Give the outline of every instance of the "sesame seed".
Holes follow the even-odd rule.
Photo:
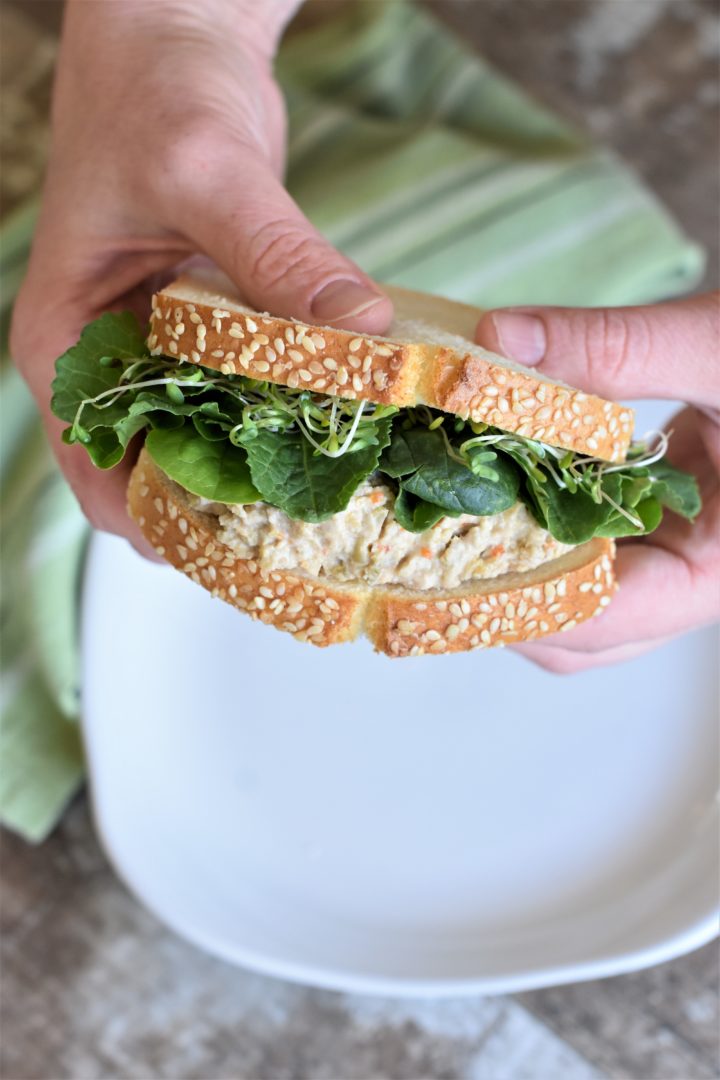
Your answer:
[[[424,640],[430,642],[434,642],[440,639],[441,635],[437,631],[433,629],[429,629],[423,636]]]
[[[285,340],[290,344],[295,345],[295,335],[294,331],[292,327],[287,327],[285,330]]]
[[[561,627],[561,631],[567,631],[572,629],[577,626],[576,620],[570,619]]]
[[[279,337],[275,338],[273,343],[276,350],[279,355],[284,355],[286,346],[284,340]]]
[[[298,374],[302,380],[308,382],[312,380],[312,375],[310,371],[304,368],[299,370]]]
[[[269,362],[274,363],[277,358],[277,354],[272,347],[268,346],[266,349],[265,354],[266,357]]]
[[[587,446],[593,450],[597,450],[599,445],[597,440],[591,437],[587,439]]]
[[[270,369],[270,364],[266,361],[262,360],[258,360],[254,362],[254,364],[256,370],[262,373],[268,372]]]
[[[481,641],[486,645],[490,645],[491,641],[491,635],[488,630],[482,630],[480,636]]]
[[[178,354],[178,346],[176,340],[170,340],[168,345],[169,351],[173,354]]]
[[[358,351],[363,343],[361,338],[357,337],[350,341],[348,348],[351,353],[354,353]]]
[[[363,386],[362,379],[357,373],[353,375],[352,384],[354,389],[358,392],[362,391]]]
[[[582,582],[579,587],[579,591],[583,593],[590,591],[593,587],[593,582]]]
[[[490,626],[490,632],[494,634],[499,630],[501,624],[501,620],[496,617],[491,621]]]
[[[347,370],[343,367],[339,367],[336,378],[337,383],[341,386],[345,385],[348,381],[349,376]]]
[[[225,353],[223,349],[218,349],[213,351],[210,355],[215,358],[220,358],[224,357]]]
[[[300,351],[296,349],[288,349],[288,355],[291,360],[297,363],[304,363],[305,359],[304,355]]]
[[[390,347],[386,345],[375,345],[375,351],[377,355],[385,357],[389,357],[393,355],[394,350]]]
[[[539,625],[542,632],[545,633],[549,632],[550,626],[549,628],[549,624],[545,621],[541,620]]]
[[[229,336],[235,339],[240,339],[244,338],[244,334],[240,328],[234,324],[230,328],[228,332]]]

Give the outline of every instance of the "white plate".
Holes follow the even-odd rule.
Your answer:
[[[84,595],[84,722],[96,818],[107,853],[135,894],[165,922],[198,944],[231,961],[274,975],[338,989],[402,994],[498,993],[613,974],[660,962],[699,946],[718,932],[716,633],[700,631],[633,662],[562,680],[505,651],[393,661],[374,655],[366,642],[317,651],[238,614],[172,570],[141,561],[123,542],[98,534],[91,545]]]

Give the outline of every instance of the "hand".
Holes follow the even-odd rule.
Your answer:
[[[70,0],[67,9],[53,105],[53,137],[43,202],[27,276],[16,304],[11,334],[12,354],[35,396],[56,455],[88,518],[95,526],[125,536],[146,554],[153,554],[126,512],[125,497],[131,459],[106,474],[95,469],[80,446],[66,447],[59,439],[63,425],[49,413],[49,399],[55,359],[78,338],[83,326],[105,310],[131,308],[146,319],[152,289],[170,278],[175,265],[197,252],[209,257],[232,277],[250,303],[279,314],[377,333],[386,330],[392,311],[390,303],[355,265],[333,249],[304,217],[282,186],[285,145],[285,117],[281,95],[271,73],[275,44],[300,0],[203,0],[164,0],[163,4],[132,0],[98,3]]]
[[[668,460],[698,478],[703,499],[703,512],[693,524],[668,512],[658,530],[645,539],[619,541],[617,567],[620,589],[606,613],[565,634],[548,637],[541,642],[517,646],[518,651],[551,672],[569,673],[634,657],[683,632],[717,618],[720,613],[720,317],[719,294],[649,307],[592,310],[551,308],[539,309],[524,308],[486,313],[478,325],[477,340],[487,348],[526,364],[538,365],[542,373],[607,398],[618,399],[645,397],[679,399],[692,403],[672,420]]]

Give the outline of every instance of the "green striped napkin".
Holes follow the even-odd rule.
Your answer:
[[[468,50],[428,15],[403,2],[371,2],[346,7],[330,21],[285,42],[278,65],[290,110],[289,188],[306,212],[328,237],[380,280],[426,289],[487,306],[520,302],[605,304],[651,301],[688,290],[700,279],[703,253],[686,239],[656,200],[622,164],[542,109]],[[77,601],[87,529],[73,497],[50,460],[27,390],[6,363],[2,364],[3,418],[1,449],[4,570],[2,659],[3,667],[0,809],[3,822],[35,842],[47,835],[83,776],[78,728]],[[32,207],[4,225],[0,255],[3,320],[22,273],[32,230]]]

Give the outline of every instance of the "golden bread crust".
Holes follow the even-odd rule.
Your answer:
[[[471,306],[386,285],[385,289],[405,323],[418,322],[418,342],[375,337],[333,328],[314,326],[246,309],[227,279],[184,276],[154,296],[149,341],[151,351],[231,374],[237,374],[330,395],[401,406],[424,404],[572,451],[614,462],[624,460],[632,436],[633,410],[568,387],[478,348],[458,335],[453,345],[431,344],[421,334],[424,316],[445,320],[435,328],[455,334],[458,327],[467,328],[471,322]]]

